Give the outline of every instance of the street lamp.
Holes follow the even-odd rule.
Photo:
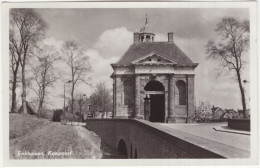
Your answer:
[[[71,83],[73,81],[70,80],[64,83],[64,114],[65,112],[65,87],[66,83]]]

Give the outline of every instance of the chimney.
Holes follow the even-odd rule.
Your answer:
[[[139,42],[140,42],[140,34],[138,32],[134,32],[134,43]]]
[[[173,32],[168,32],[168,42],[173,42]]]

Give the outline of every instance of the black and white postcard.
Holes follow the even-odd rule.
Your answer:
[[[3,103],[3,150],[4,166],[134,166],[239,165],[258,165],[258,131],[257,84],[258,76],[257,61],[257,11],[256,2],[249,2],[46,2],[2,3],[2,63],[1,67],[3,78],[2,83]]]

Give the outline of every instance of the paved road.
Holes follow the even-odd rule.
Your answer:
[[[161,125],[166,127],[172,129],[187,133],[194,135],[211,140],[228,145],[238,148],[248,151],[250,151],[250,135],[245,135],[232,133],[215,131],[213,128],[215,126],[225,126],[228,124],[226,123],[208,123],[188,124],[166,124],[162,123]]]

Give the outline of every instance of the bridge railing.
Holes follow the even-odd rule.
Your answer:
[[[149,122],[143,120],[129,119],[90,119],[86,120],[86,124],[87,128],[99,135],[104,142],[109,146],[129,158],[226,158],[249,157],[249,152],[213,141],[182,132],[170,130],[158,124]]]

